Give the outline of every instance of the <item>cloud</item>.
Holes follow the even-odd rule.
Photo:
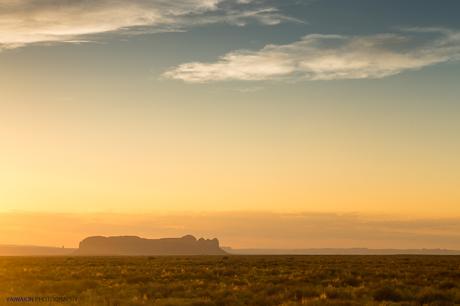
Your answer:
[[[443,29],[431,28],[427,29],[419,28],[403,29],[397,33],[360,36],[325,35],[314,34],[305,36],[299,41],[285,45],[268,45],[259,51],[239,50],[228,53],[212,63],[194,62],[186,63],[170,69],[163,74],[164,77],[192,83],[200,83],[237,80],[244,81],[285,80],[327,80],[350,79],[376,79],[398,74],[407,70],[413,70],[459,58],[460,52],[460,33]]]
[[[13,48],[33,43],[48,42],[83,41],[86,36],[95,34],[128,30],[131,34],[136,27],[142,32],[149,31],[158,32],[183,30],[188,27],[213,23],[228,23],[238,25],[244,25],[250,21],[254,21],[269,25],[277,24],[285,20],[294,20],[284,15],[276,8],[262,1],[214,0],[103,0],[94,1],[78,0],[0,0],[0,49]]]
[[[458,249],[460,244],[460,217],[430,218],[381,215],[319,213],[223,212],[183,213],[161,214],[157,213],[131,214],[89,213],[85,214],[21,213],[0,213],[0,244],[24,244],[77,246],[79,241],[87,236],[98,235],[136,235],[153,238],[166,237],[179,237],[189,233],[199,237],[218,237],[223,245],[238,248],[343,248],[358,247],[381,248],[437,248]]]

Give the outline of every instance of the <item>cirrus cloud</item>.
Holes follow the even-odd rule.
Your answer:
[[[191,83],[200,83],[237,80],[244,81],[285,80],[321,80],[382,78],[400,73],[407,70],[413,70],[459,58],[460,52],[460,33],[444,29],[427,28],[414,28],[403,30],[397,33],[362,36],[325,35],[314,34],[305,36],[299,41],[285,45],[268,45],[258,51],[239,50],[228,53],[212,63],[194,62],[186,63],[170,69],[163,74],[165,78],[180,80]]]
[[[295,20],[284,15],[275,7],[262,1],[214,0],[102,0],[95,1],[77,0],[0,0],[0,49],[13,48],[40,42],[84,41],[83,37],[90,35],[132,29],[137,27],[142,28],[142,32],[147,30],[160,32],[169,31],[181,31],[191,26],[215,23],[227,23],[237,25],[244,25],[252,20],[267,25],[274,25],[286,20]]]

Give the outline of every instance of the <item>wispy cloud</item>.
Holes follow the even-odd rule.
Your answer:
[[[234,80],[251,81],[274,80],[322,80],[382,78],[400,73],[407,70],[413,70],[459,58],[460,52],[460,33],[444,29],[431,28],[427,29],[419,28],[403,29],[396,33],[361,36],[324,35],[315,34],[304,36],[301,40],[287,45],[268,45],[259,51],[239,50],[231,52],[210,63],[196,62],[185,63],[170,69],[164,73],[164,77],[192,83],[199,83]]]
[[[131,34],[134,28],[139,27],[141,31],[180,31],[192,26],[214,23],[228,23],[236,25],[244,25],[252,20],[267,25],[277,24],[285,20],[295,20],[283,15],[276,7],[262,1],[216,0],[178,0],[174,1],[162,0],[102,0],[96,1],[74,0],[63,1],[59,0],[0,0],[0,49],[13,48],[33,43],[50,42],[85,41],[84,37],[89,35],[103,33],[129,30]]]

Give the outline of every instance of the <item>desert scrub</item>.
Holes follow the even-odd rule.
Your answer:
[[[5,299],[9,296],[71,296],[80,299],[73,305],[119,305],[172,305],[242,306],[262,305],[266,306],[297,305],[445,305],[460,304],[460,257],[456,256],[228,256],[139,257],[56,257],[0,258],[0,305],[8,305]]]

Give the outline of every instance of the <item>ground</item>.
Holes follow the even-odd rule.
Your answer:
[[[402,305],[460,305],[460,256],[232,256],[159,257],[0,257],[0,305],[127,305],[227,305],[231,306],[246,305]],[[17,302],[20,298],[34,299],[29,302]]]

